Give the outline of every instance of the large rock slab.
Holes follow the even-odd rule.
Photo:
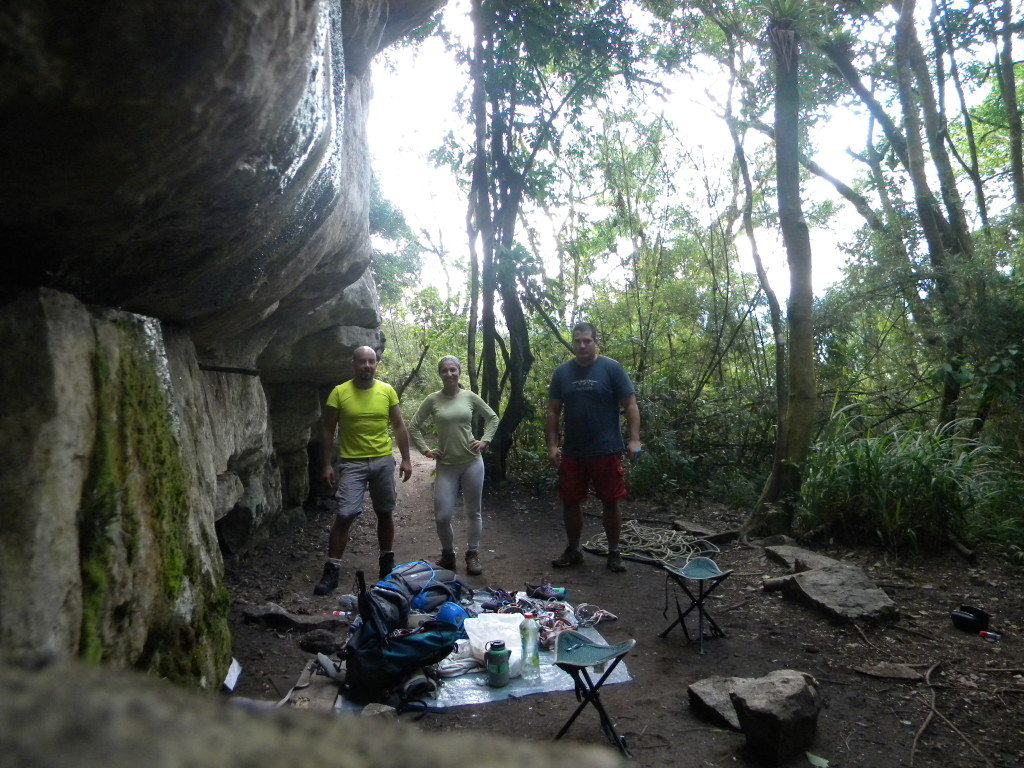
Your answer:
[[[173,680],[213,687],[223,676],[231,657],[222,564],[214,530],[210,462],[217,453],[230,454],[249,433],[242,419],[211,435],[212,393],[206,390],[202,410],[195,408],[192,388],[178,389],[178,376],[187,369],[186,382],[198,381],[194,351],[153,319],[111,310],[88,308],[66,294],[40,289],[0,308],[0,348],[6,350],[0,382],[0,424],[4,437],[0,444],[0,652],[3,656],[68,658],[80,654],[94,662],[145,666]],[[258,446],[267,430],[258,414],[251,417]],[[7,365],[17,356],[16,374]]]
[[[831,565],[782,577],[782,592],[786,598],[815,609],[837,622],[862,622],[877,623],[897,620],[899,614],[896,604],[885,592],[874,584],[859,567],[841,563]]]
[[[72,293],[84,301],[122,308],[189,328],[198,347],[224,360],[230,339],[271,338],[255,329],[276,314],[276,326],[323,330],[325,317],[310,313],[338,302],[345,288],[363,276],[371,255],[367,218],[370,170],[365,120],[372,92],[368,63],[381,49],[429,19],[442,0],[364,0],[341,2],[254,0],[238,3],[184,0],[174,3],[97,4],[84,13],[76,0],[10,0],[0,7],[0,154],[6,159],[0,190],[0,221],[10,259],[1,293],[45,285]]]
[[[798,546],[788,545],[765,546],[764,550],[768,559],[786,566],[789,571],[793,573],[834,565],[841,562],[835,559]]]
[[[393,0],[98,3],[85,9],[75,0],[9,0],[0,6],[0,154],[6,159],[0,185],[0,224],[5,234],[5,279],[0,286],[0,381],[3,431],[0,526],[0,655],[64,658],[78,654],[111,664],[146,668],[174,679],[211,687],[219,683],[230,657],[217,520],[237,548],[251,535],[302,518],[298,504],[308,489],[308,468],[300,443],[315,423],[321,398],[310,392],[344,379],[352,347],[383,344],[374,285],[368,270],[370,165],[366,119],[372,92],[369,65],[376,52],[427,20],[443,0]],[[302,398],[280,398],[273,426],[257,363],[265,349],[268,380],[305,386]],[[281,430],[282,457],[275,456],[273,429]]]

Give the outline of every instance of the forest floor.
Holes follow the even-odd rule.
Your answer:
[[[601,557],[587,553],[582,567],[553,571],[549,563],[564,547],[560,505],[554,495],[492,494],[485,498],[484,576],[471,577],[460,572],[460,578],[472,588],[522,589],[550,574],[554,586],[567,587],[569,602],[595,604],[618,617],[597,627],[609,644],[635,637],[637,645],[625,662],[632,681],[603,687],[601,698],[627,740],[637,767],[756,766],[744,747],[744,736],[698,719],[688,707],[687,685],[710,676],[758,677],[778,669],[795,669],[811,674],[820,682],[823,704],[811,753],[843,768],[912,766],[1019,766],[1024,764],[1024,598],[1020,568],[982,549],[974,566],[950,549],[898,562],[875,550],[817,550],[859,566],[898,603],[900,621],[890,626],[834,625],[822,616],[762,589],[762,578],[785,573],[758,548],[735,543],[724,545],[716,561],[734,572],[713,595],[709,609],[728,637],[706,641],[703,657],[677,628],[664,639],[657,636],[673,617],[664,618],[666,580],[663,570],[633,561],[624,575],[608,572]],[[316,616],[338,609],[338,597],[349,590],[356,567],[375,575],[377,555],[372,513],[364,514],[354,527],[340,588],[333,596],[314,597],[311,590],[320,576],[332,517],[326,510],[311,510],[306,527],[264,542],[227,562],[227,579],[232,598],[233,653],[243,670],[233,695],[277,702],[288,692],[312,655],[298,647],[302,634],[245,621],[242,613],[272,601],[293,614]],[[518,739],[543,740],[553,736],[576,705],[570,692],[553,692],[485,704],[444,709],[407,723],[424,731],[477,729]],[[399,562],[437,558],[439,551],[432,518],[430,461],[416,457],[412,481],[401,485],[395,550]],[[716,530],[736,529],[743,515],[717,506],[669,507],[626,501],[624,517],[670,528],[673,518],[691,519]],[[992,642],[953,627],[949,613],[964,603],[984,608],[1002,639]],[[911,664],[928,679],[915,682],[876,678],[856,670],[884,662]],[[565,738],[604,744],[596,714],[588,708]],[[600,532],[599,506],[588,502],[584,539]],[[798,756],[788,766],[809,766],[808,757]]]

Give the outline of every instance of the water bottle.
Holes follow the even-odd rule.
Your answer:
[[[540,675],[539,644],[539,627],[532,613],[525,613],[520,626],[520,632],[522,648],[522,668],[521,675],[524,680],[531,681],[539,679]]]
[[[503,687],[508,684],[510,675],[509,664],[511,652],[505,645],[504,640],[495,640],[487,643],[485,647],[485,663],[487,675],[488,685],[495,688]]]

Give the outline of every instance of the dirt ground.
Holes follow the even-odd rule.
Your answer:
[[[617,615],[617,621],[600,623],[598,629],[610,644],[634,637],[638,644],[625,661],[633,681],[602,688],[602,699],[627,741],[638,767],[756,766],[744,749],[744,736],[698,719],[689,711],[687,685],[709,676],[757,677],[778,669],[796,669],[813,675],[820,683],[824,703],[811,752],[835,766],[1024,766],[1024,600],[1020,568],[982,550],[974,567],[951,550],[897,563],[874,551],[818,551],[859,564],[896,601],[902,618],[891,627],[840,626],[761,587],[763,577],[783,574],[783,568],[767,560],[760,548],[725,544],[717,561],[733,572],[711,599],[711,612],[728,636],[706,641],[702,657],[677,628],[664,640],[657,636],[673,617],[664,618],[666,578],[656,566],[630,562],[624,575],[608,572],[601,557],[587,553],[581,567],[554,571],[549,563],[564,547],[560,507],[555,497],[526,494],[485,497],[484,576],[459,575],[469,587],[517,590],[550,574],[553,585],[567,588],[570,603],[592,603]],[[326,510],[313,510],[304,529],[269,540],[227,563],[228,586],[233,597],[232,624],[235,656],[243,670],[234,695],[277,702],[286,694],[312,655],[298,646],[304,633],[269,628],[243,619],[243,612],[272,601],[294,614],[317,616],[338,609],[338,596],[349,592],[356,567],[375,573],[377,555],[372,513],[365,513],[354,528],[340,588],[333,596],[314,597],[311,589],[320,576],[332,517]],[[551,739],[576,705],[571,692],[555,692],[484,705],[450,708],[407,723],[423,730],[480,729],[518,739]],[[434,559],[440,554],[432,519],[430,460],[415,457],[413,479],[400,487],[396,548],[397,560]],[[625,516],[669,528],[672,518],[685,517],[721,531],[737,527],[741,515],[719,508],[668,508],[626,501]],[[992,642],[953,628],[949,612],[964,602],[988,611],[1003,639]],[[856,670],[883,662],[903,662],[927,675],[927,681],[911,682],[877,678]],[[588,707],[566,738],[604,744],[596,714]],[[601,530],[597,504],[588,505],[585,539]],[[790,766],[810,765],[801,755]],[[465,528],[459,519],[457,542]]]

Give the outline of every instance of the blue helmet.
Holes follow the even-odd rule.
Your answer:
[[[466,610],[456,602],[449,601],[442,604],[439,608],[436,615],[436,619],[442,621],[455,625],[461,629],[464,621],[469,616]]]

